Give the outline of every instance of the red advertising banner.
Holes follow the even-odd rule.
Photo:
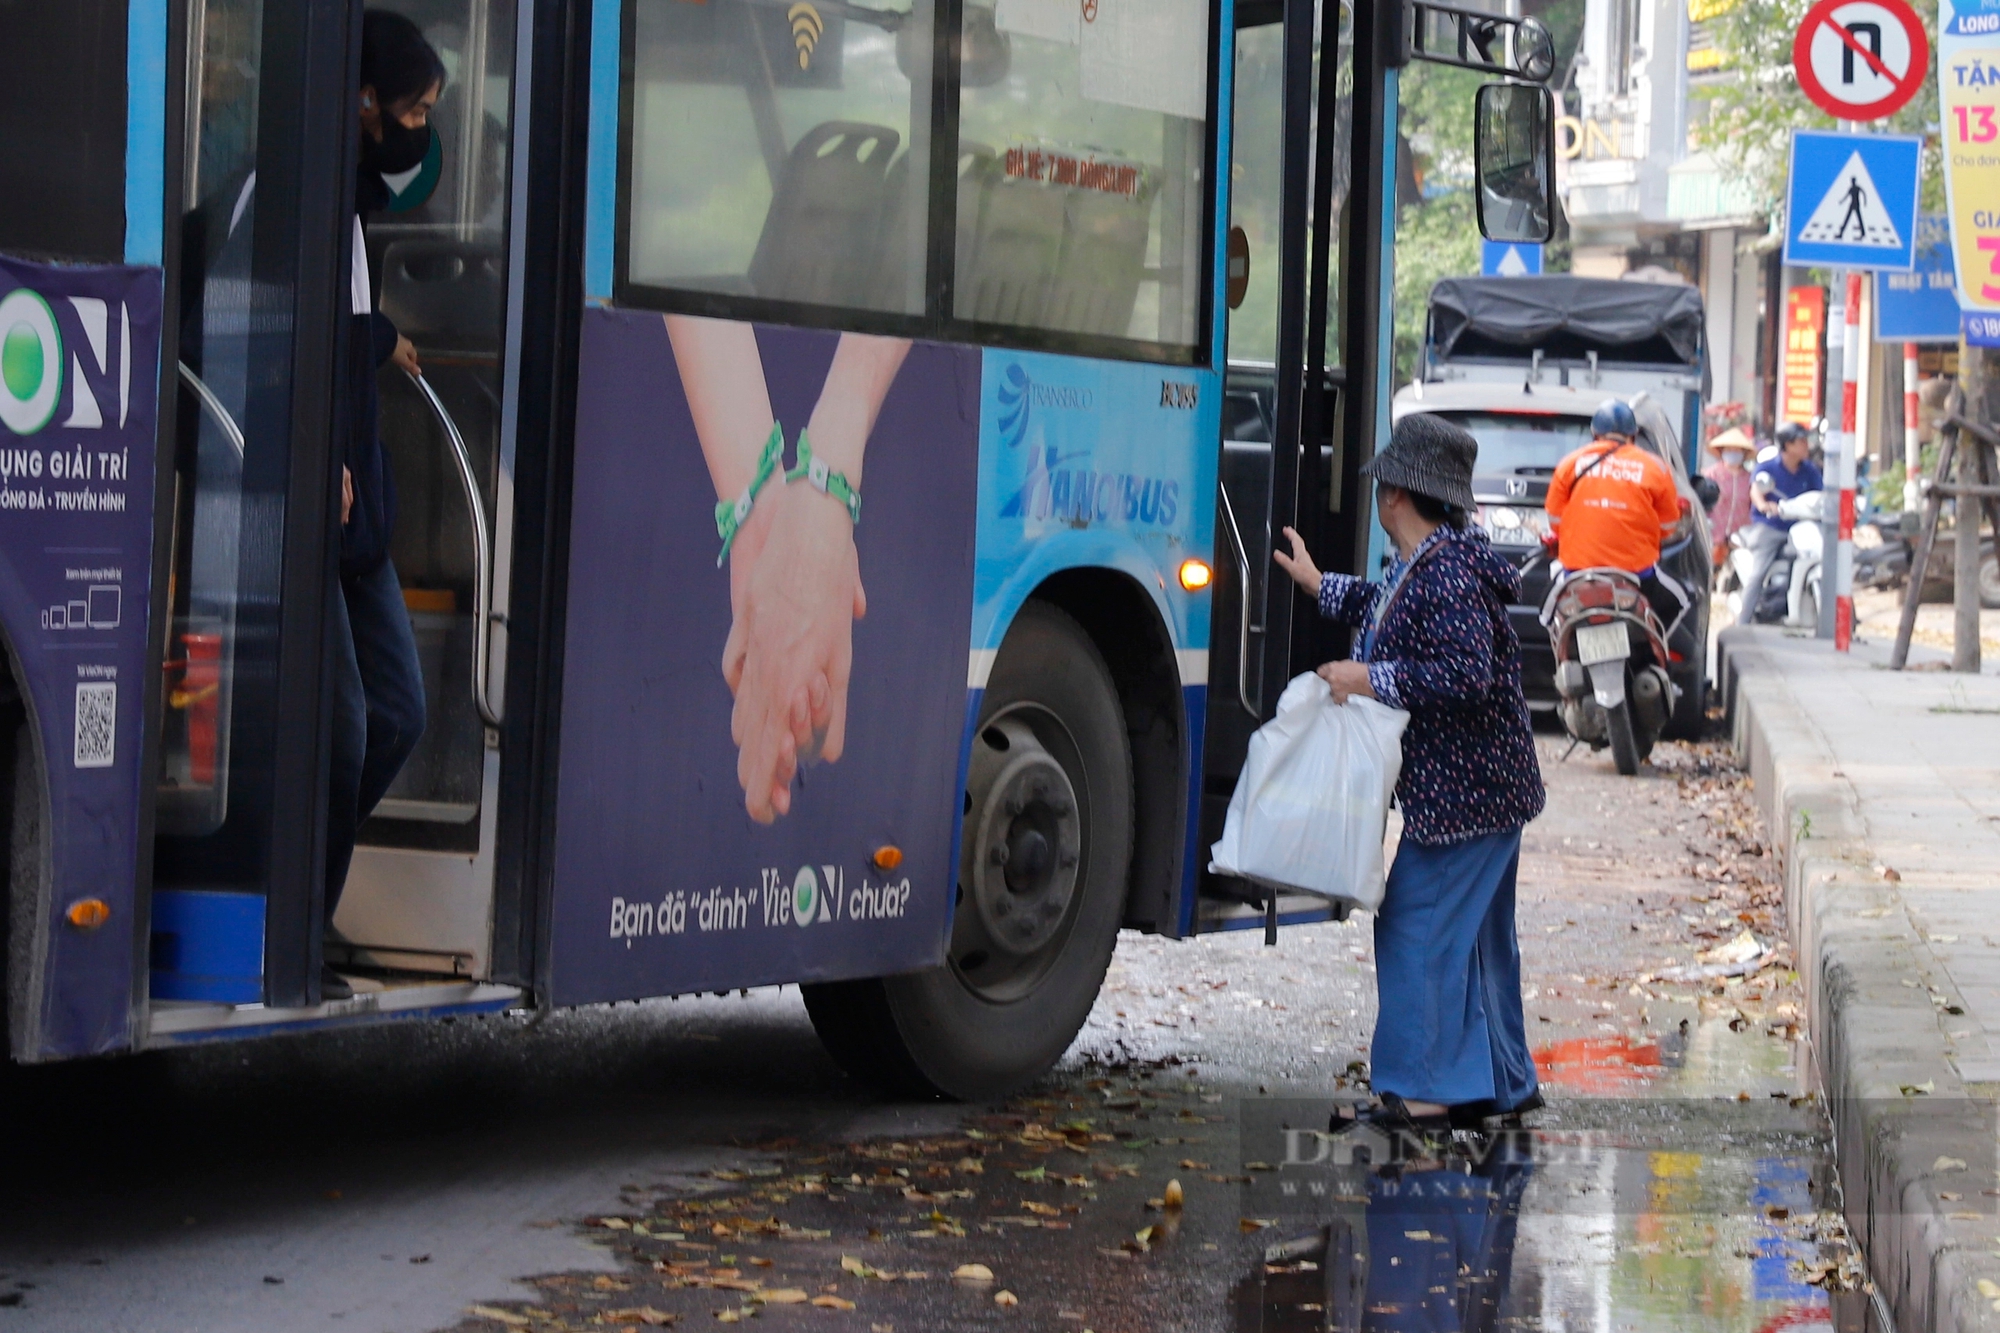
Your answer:
[[[1824,370],[1822,343],[1825,319],[1826,293],[1820,286],[1794,287],[1787,292],[1782,356],[1783,383],[1779,414],[1780,422],[1810,425],[1821,411]]]

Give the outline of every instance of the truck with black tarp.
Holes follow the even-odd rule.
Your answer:
[[[1481,523],[1498,549],[1523,568],[1522,603],[1509,609],[1523,650],[1523,683],[1532,708],[1554,708],[1554,658],[1538,617],[1551,577],[1541,540],[1550,530],[1544,507],[1549,482],[1562,458],[1591,439],[1590,418],[1598,405],[1614,395],[1632,404],[1640,425],[1640,443],[1666,461],[1685,504],[1682,524],[1662,546],[1659,567],[1685,586],[1694,603],[1668,638],[1678,698],[1668,736],[1693,736],[1705,705],[1709,549],[1703,488],[1713,486],[1695,468],[1707,374],[1703,308],[1698,291],[1684,286],[1554,275],[1529,277],[1445,279],[1433,287],[1417,378],[1394,395],[1393,416],[1430,412],[1462,425],[1480,442],[1473,485]]]

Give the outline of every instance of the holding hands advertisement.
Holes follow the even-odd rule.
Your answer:
[[[585,313],[577,432],[558,817],[554,992],[561,1004],[775,981],[889,973],[935,962],[948,920],[951,848],[960,795],[973,574],[980,372],[979,351],[866,335],[770,327],[685,316],[593,309]]]

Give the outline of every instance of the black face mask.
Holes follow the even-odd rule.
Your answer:
[[[393,117],[384,116],[381,123],[382,136],[379,142],[365,132],[362,138],[362,166],[369,170],[386,175],[394,175],[414,169],[423,162],[430,148],[432,131],[428,124],[412,130]]]

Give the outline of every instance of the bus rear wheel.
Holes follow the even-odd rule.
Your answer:
[[[1029,602],[1010,629],[988,681],[968,767],[953,927],[944,965],[918,974],[803,986],[808,1011],[826,1048],[847,1071],[894,1094],[984,1100],[1012,1092],[1042,1074],[1066,1049],[1090,1011],[1107,969],[1123,910],[1131,854],[1133,803],[1130,752],[1118,695],[1102,656],[1075,619],[1047,603]]]

